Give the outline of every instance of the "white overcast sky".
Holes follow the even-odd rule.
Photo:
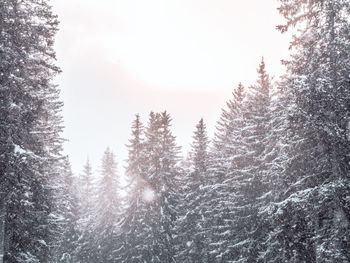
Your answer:
[[[97,171],[102,154],[107,145],[111,147],[118,157],[119,167],[121,171],[127,156],[125,144],[129,141],[130,126],[135,114],[139,113],[146,124],[150,110],[158,111],[167,110],[173,116],[173,130],[179,144],[187,151],[195,125],[202,116],[205,120],[211,136],[225,102],[231,98],[231,93],[240,81],[249,86],[256,78],[256,69],[263,55],[267,64],[267,68],[271,75],[278,77],[283,71],[280,61],[288,56],[289,37],[281,34],[274,29],[282,20],[276,9],[278,5],[276,0],[100,0],[52,0],[54,11],[59,16],[60,30],[56,39],[57,61],[63,72],[56,80],[62,91],[62,98],[65,104],[64,109],[65,128],[64,137],[69,140],[65,145],[65,150],[71,159],[74,171],[79,174],[88,155]]]

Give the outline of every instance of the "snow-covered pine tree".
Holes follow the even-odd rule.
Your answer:
[[[179,209],[179,213],[175,231],[177,235],[176,241],[177,251],[176,258],[177,262],[203,262],[205,256],[207,251],[205,249],[207,245],[206,242],[205,230],[202,230],[204,218],[202,208],[202,203],[205,199],[206,189],[204,186],[208,185],[208,175],[209,155],[208,151],[209,141],[204,121],[201,119],[197,125],[193,137],[193,141],[191,150],[189,154],[189,170],[185,172],[188,174],[182,180],[183,195]]]
[[[308,1],[289,0],[282,1],[279,10],[286,20],[285,24],[277,28],[284,33],[294,27],[298,29],[291,44],[294,52],[290,61],[286,62],[288,74],[285,80],[292,94],[292,98],[295,105],[290,113],[290,123],[292,134],[292,146],[293,156],[286,172],[289,183],[284,199],[281,203],[278,211],[285,220],[280,226],[284,243],[283,256],[288,262],[345,262],[350,260],[349,247],[350,226],[349,173],[349,158],[350,146],[347,136],[347,127],[350,113],[349,60],[349,2],[340,0]]]
[[[58,208],[56,212],[60,218],[57,236],[57,246],[54,250],[54,262],[71,263],[77,262],[76,249],[78,246],[78,242],[80,235],[80,230],[78,226],[78,223],[80,215],[80,209],[79,204],[77,178],[74,178],[68,158],[67,156],[62,162],[62,170],[60,178],[59,186],[57,190],[57,194],[55,197]]]
[[[83,168],[83,171],[79,178],[80,184],[80,189],[79,193],[80,195],[81,209],[80,214],[81,212],[81,224],[84,225],[88,222],[91,215],[94,198],[94,183],[93,172],[91,164],[89,158],[88,158]]]
[[[246,100],[243,111],[243,128],[240,128],[241,132],[240,149],[237,145],[238,154],[234,155],[233,166],[225,183],[233,186],[233,194],[230,201],[232,207],[233,219],[232,225],[233,237],[229,249],[236,262],[257,262],[263,249],[262,244],[269,226],[262,216],[261,213],[271,200],[271,196],[268,169],[268,162],[270,138],[271,111],[270,113],[271,96],[270,94],[272,87],[270,78],[266,71],[264,60],[262,60],[258,69],[258,81],[251,87],[251,91]]]
[[[265,150],[266,154],[263,160],[265,162],[267,170],[265,170],[267,182],[270,191],[266,205],[260,210],[261,220],[265,221],[265,230],[267,234],[262,245],[262,251],[260,253],[260,259],[266,262],[286,262],[281,253],[283,245],[282,243],[284,232],[280,230],[281,222],[289,220],[287,218],[283,218],[278,212],[278,204],[284,197],[289,185],[288,178],[285,176],[289,161],[292,157],[290,138],[290,131],[288,127],[288,113],[292,105],[289,92],[283,82],[280,82],[272,97],[271,106],[271,116],[270,131],[268,137],[268,143]]]
[[[94,211],[96,200],[97,191],[96,186],[96,179],[94,176],[93,169],[90,163],[89,159],[88,159],[83,167],[83,171],[79,178],[79,192],[80,216],[78,224],[79,228],[80,235],[76,249],[76,261],[80,263],[89,263],[96,262],[97,258],[96,255],[97,251],[97,247],[94,236],[95,232],[94,227],[96,227],[95,219],[94,215]]]
[[[128,260],[131,262],[159,262],[158,254],[161,253],[155,247],[158,242],[155,238],[155,234],[158,228],[159,216],[158,210],[159,206],[158,201],[158,197],[155,186],[151,182],[151,177],[159,170],[159,159],[160,117],[159,113],[150,112],[148,125],[145,131],[138,116],[132,125],[132,136],[129,146],[129,156],[127,170],[128,179],[130,180],[131,189],[135,188],[135,192],[131,191],[129,194],[129,203],[122,227],[122,230],[125,236],[125,241],[121,251],[123,260]]]
[[[195,190],[199,188],[200,186],[205,184],[206,180],[207,180],[206,175],[207,172],[209,159],[208,154],[209,141],[207,133],[206,126],[202,118],[196,126],[196,129],[193,136],[192,148],[190,154],[190,158],[191,168],[193,171],[191,187]]]
[[[55,55],[53,48],[53,39],[57,30],[57,18],[52,13],[47,1],[23,0],[2,0],[0,4],[0,130],[0,172],[1,176],[0,185],[2,195],[0,199],[4,202],[2,211],[5,215],[4,238],[4,262],[47,262],[50,257],[50,248],[52,244],[51,225],[55,224],[51,215],[53,198],[49,179],[58,175],[58,159],[60,155],[62,142],[60,137],[61,127],[61,121],[60,112],[61,104],[58,99],[58,91],[51,81],[53,77],[60,70],[54,65]]]
[[[104,153],[102,158],[101,175],[97,191],[97,198],[94,211],[93,220],[95,224],[94,229],[94,241],[97,248],[95,256],[98,259],[94,262],[102,262],[109,263],[116,262],[118,257],[118,249],[120,248],[119,231],[120,231],[121,209],[122,203],[120,193],[120,180],[117,169],[117,164],[113,153],[108,147]]]
[[[234,233],[232,232],[233,210],[233,202],[234,184],[232,183],[233,177],[233,170],[237,168],[240,160],[236,159],[242,155],[242,147],[241,143],[242,139],[243,115],[242,110],[244,105],[245,93],[243,85],[240,83],[233,93],[233,98],[226,103],[227,108],[223,110],[217,126],[212,148],[210,154],[208,173],[210,182],[206,184],[204,189],[205,195],[202,202],[202,211],[204,218],[201,227],[205,233],[207,248],[207,255],[202,255],[206,262],[218,262],[228,260],[234,258],[229,247],[232,243]]]
[[[222,109],[222,113],[216,127],[216,131],[213,142],[213,146],[212,151],[213,153],[212,166],[216,174],[225,174],[229,168],[231,164],[231,158],[234,156],[237,149],[237,139],[239,142],[240,131],[239,127],[242,127],[242,119],[243,115],[242,111],[243,103],[245,96],[244,86],[240,82],[237,87],[232,94],[233,98],[226,103],[226,109]],[[230,145],[233,143],[234,145]]]
[[[152,201],[153,193],[145,178],[146,160],[144,129],[139,115],[137,115],[132,125],[132,134],[128,146],[128,156],[126,173],[129,185],[127,200],[127,205],[122,226],[122,232],[123,246],[121,250],[121,260],[124,262],[141,262],[150,258],[149,244],[145,242],[150,240],[151,231],[146,227],[151,219],[148,213],[150,204]]]
[[[173,232],[176,219],[176,208],[178,204],[177,181],[180,173],[178,165],[179,157],[179,148],[176,144],[175,139],[170,129],[171,125],[171,120],[170,115],[166,112],[160,113],[151,113],[149,124],[146,130],[146,136],[145,147],[147,155],[146,160],[147,166],[145,172],[147,176],[145,179],[147,184],[150,188],[147,195],[152,197],[150,204],[149,211],[147,215],[147,226],[152,235],[152,239],[143,241],[149,246],[149,262],[174,262],[175,258],[174,234]]]

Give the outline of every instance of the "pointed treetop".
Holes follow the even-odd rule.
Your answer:
[[[197,128],[201,130],[205,129],[205,125],[206,126],[202,117],[197,125]]]
[[[264,58],[263,56],[259,65],[259,67],[257,71],[258,71],[259,75],[266,75],[266,71],[265,69],[266,65],[265,64]]]
[[[206,126],[202,117],[199,122],[196,126],[193,137],[193,141],[191,145],[190,160],[190,162],[192,166],[195,173],[196,178],[194,178],[196,182],[197,185],[205,179],[201,177],[206,175],[205,174],[206,170],[207,172],[208,160],[208,148],[209,142],[206,130]]]
[[[268,94],[270,89],[271,83],[271,79],[269,75],[266,70],[266,65],[264,59],[264,57],[262,57],[262,59],[257,70],[258,75],[257,86],[255,89],[260,91],[261,92]]]
[[[84,172],[89,171],[91,171],[92,167],[91,169],[91,165],[90,160],[89,155],[86,160],[86,162],[84,166]]]
[[[243,101],[245,95],[244,92],[245,94],[245,89],[242,83],[240,82],[237,87],[233,92],[234,100],[237,104],[237,102],[239,103]]]
[[[202,151],[207,151],[207,147],[209,143],[206,129],[206,125],[204,122],[203,118],[202,117],[196,126],[196,130],[194,131],[192,147],[192,151],[195,152],[199,150]]]
[[[128,148],[132,148],[133,147],[137,145],[135,144],[140,144],[142,140],[141,138],[143,131],[143,125],[138,114],[137,115],[136,113],[135,118],[132,124],[132,138],[129,140],[130,144],[131,145],[127,145]]]
[[[103,155],[102,162],[108,165],[112,165],[112,166],[116,165],[114,153],[111,151],[110,147],[107,147]]]
[[[206,123],[205,125],[204,121],[202,117],[196,126],[196,129],[194,133],[194,135],[193,137],[195,141],[202,140],[200,139],[204,140],[203,139],[207,140],[206,129]]]
[[[166,110],[160,113],[160,114],[162,121],[163,125],[167,125],[171,126],[170,124],[172,120],[170,115]]]

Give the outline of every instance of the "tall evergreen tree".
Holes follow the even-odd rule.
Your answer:
[[[60,218],[57,236],[58,242],[57,247],[54,252],[54,262],[70,263],[77,262],[76,253],[76,249],[79,245],[78,242],[80,234],[80,230],[78,226],[79,216],[80,218],[80,209],[79,205],[78,194],[77,181],[72,172],[70,164],[67,157],[63,160],[61,176],[59,184],[58,194],[56,197],[56,201],[58,204],[58,211]]]
[[[89,232],[89,226],[91,222],[95,199],[96,199],[96,189],[95,184],[96,184],[94,176],[92,167],[89,159],[88,159],[83,167],[83,171],[79,179],[79,188],[78,195],[79,193],[80,212],[79,227],[85,232]]]
[[[93,169],[88,158],[83,168],[83,171],[79,179],[79,191],[80,216],[78,224],[79,228],[80,236],[76,249],[76,258],[77,262],[86,263],[92,262],[96,262],[97,258],[97,246],[95,240],[95,230],[96,224],[94,215],[95,209],[95,205],[97,198],[96,179],[94,176]]]
[[[194,133],[192,147],[189,157],[190,166],[186,176],[183,178],[182,182],[184,190],[184,194],[179,207],[179,214],[176,226],[177,240],[177,262],[203,262],[203,256],[206,253],[205,234],[203,227],[202,229],[204,217],[202,209],[202,204],[206,194],[205,189],[208,179],[208,175],[209,155],[208,151],[209,141],[206,130],[206,126],[202,118],[197,125]]]
[[[113,153],[108,147],[103,155],[101,169],[101,177],[98,188],[97,197],[93,219],[96,224],[94,230],[95,241],[98,248],[96,252],[97,262],[115,262],[118,254],[117,253],[120,244],[118,239],[121,207],[120,186],[120,179],[117,170],[117,164]]]
[[[240,128],[242,128],[242,122],[243,114],[242,109],[245,96],[244,86],[240,82],[238,86],[233,93],[233,98],[226,103],[226,109],[222,109],[222,113],[219,121],[217,125],[216,130],[215,136],[213,142],[213,150],[212,148],[213,155],[212,166],[215,173],[225,174],[229,168],[231,159],[235,155],[235,151],[241,146],[238,144],[240,137]]]
[[[190,154],[190,162],[191,166],[190,168],[193,172],[191,187],[193,191],[197,189],[202,185],[204,185],[207,179],[206,174],[208,169],[209,159],[208,146],[209,148],[209,141],[206,129],[206,126],[202,118],[196,126],[196,129],[193,136],[192,148]]]
[[[93,186],[94,181],[93,180],[93,173],[91,164],[89,159],[88,158],[83,168],[83,172],[81,176],[80,177],[80,186],[81,190],[80,197],[82,202],[81,206],[82,206],[81,210],[82,216],[83,218],[88,219],[89,216],[91,212],[93,200],[94,187]]]
[[[232,199],[234,187],[233,178],[233,171],[239,162],[238,158],[242,155],[242,142],[243,112],[244,102],[246,97],[243,85],[240,83],[233,93],[233,98],[226,103],[226,109],[223,109],[220,120],[217,126],[212,149],[211,149],[208,172],[210,182],[205,185],[206,193],[202,202],[202,209],[204,216],[204,220],[202,228],[205,233],[207,246],[207,255],[202,255],[206,262],[215,262],[226,261],[233,258],[231,250],[229,247],[232,243],[233,235],[232,227],[233,217],[233,201]]]
[[[209,248],[209,260],[218,262],[234,260],[238,262],[254,262],[258,261],[265,235],[264,231],[265,223],[260,212],[268,204],[270,196],[268,176],[267,157],[272,149],[269,145],[271,120],[270,107],[271,98],[270,94],[271,86],[270,78],[266,72],[263,59],[258,69],[258,79],[255,85],[250,87],[250,93],[245,97],[243,91],[243,86],[240,84],[234,94],[234,100],[227,103],[228,110],[224,110],[220,121],[218,125],[213,147],[210,170],[213,177],[211,189],[212,194],[208,196],[207,202],[209,223],[207,224],[210,229]]]
[[[175,258],[174,235],[174,229],[177,213],[176,208],[178,204],[177,185],[177,181],[179,176],[178,159],[179,148],[176,144],[175,139],[170,129],[171,125],[171,120],[170,115],[166,112],[160,113],[151,113],[149,125],[146,131],[146,138],[145,147],[147,153],[146,160],[147,166],[145,171],[147,176],[146,181],[149,186],[152,193],[152,201],[150,204],[150,211],[147,216],[149,228],[152,232],[152,240],[144,240],[149,243],[150,249],[149,262],[174,262]]]
[[[61,127],[61,121],[60,112],[61,104],[58,99],[58,91],[51,81],[59,70],[54,64],[55,56],[53,49],[53,39],[57,30],[57,18],[52,13],[51,8],[46,1],[23,0],[5,0],[0,2],[0,154],[1,194],[2,206],[1,210],[5,218],[4,225],[4,262],[46,262],[50,257],[50,249],[53,239],[50,231],[55,223],[52,217],[52,189],[50,185],[51,178],[58,176],[58,161],[60,154],[62,142],[60,137]]]
[[[281,214],[277,213],[277,208],[280,201],[284,199],[284,195],[288,190],[289,181],[285,175],[292,155],[290,139],[290,131],[288,123],[288,113],[292,104],[290,99],[290,95],[283,82],[280,82],[277,89],[272,96],[271,107],[271,116],[270,131],[268,137],[268,143],[265,150],[266,154],[263,160],[267,169],[263,171],[266,174],[265,181],[268,185],[269,194],[264,197],[268,197],[266,204],[260,211],[260,215],[261,219],[264,223],[264,230],[266,234],[261,246],[260,258],[268,262],[285,262],[286,260],[281,257],[282,243],[283,237],[286,233],[281,232],[279,227],[282,221],[288,221],[288,218],[281,217]]]
[[[268,160],[270,139],[271,125],[271,96],[270,94],[272,87],[270,78],[266,71],[264,60],[262,60],[258,69],[258,78],[256,84],[251,87],[251,93],[247,98],[243,113],[244,121],[241,144],[244,149],[234,163],[239,168],[234,170],[231,176],[234,180],[230,181],[234,186],[234,197],[232,198],[234,206],[234,218],[233,225],[235,236],[233,242],[237,262],[259,262],[259,255],[262,250],[262,241],[267,233],[266,232],[268,226],[261,215],[260,211],[264,209],[271,200],[269,195],[271,194],[268,170]]]
[[[126,173],[129,184],[129,193],[127,199],[127,206],[122,227],[123,235],[122,233],[123,245],[121,252],[122,261],[129,262],[141,262],[148,259],[150,251],[146,240],[149,242],[151,233],[149,229],[147,228],[149,216],[148,211],[151,201],[152,203],[153,192],[147,183],[145,174],[146,164],[146,159],[144,131],[139,115],[137,115],[132,125],[132,135],[128,145],[128,156]]]
[[[291,93],[291,98],[294,104],[290,112],[291,150],[293,154],[286,171],[285,177],[288,184],[276,214],[276,221],[280,218],[286,219],[279,224],[280,242],[282,246],[280,258],[290,262],[345,262],[350,260],[349,248],[350,225],[349,210],[350,205],[348,197],[350,191],[349,186],[349,156],[350,146],[346,134],[350,110],[349,67],[349,2],[340,0],[310,1],[282,1],[279,10],[286,20],[285,24],[277,28],[284,33],[292,27],[296,27],[300,30],[295,35],[291,46],[294,51],[291,61],[285,62],[289,73],[284,80]]]

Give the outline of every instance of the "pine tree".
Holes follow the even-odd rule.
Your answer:
[[[139,116],[137,114],[132,126],[132,135],[128,145],[128,157],[126,173],[129,183],[129,193],[127,199],[127,206],[122,227],[122,239],[124,240],[121,252],[122,261],[129,262],[140,262],[149,258],[148,244],[146,244],[145,240],[151,240],[150,232],[147,227],[149,215],[148,216],[148,211],[151,201],[152,203],[153,192],[147,183],[145,178],[146,160],[144,129]]]
[[[259,260],[259,254],[263,251],[262,242],[267,234],[266,231],[268,226],[261,215],[261,210],[264,210],[270,201],[270,186],[268,164],[269,147],[270,142],[271,120],[271,96],[270,94],[272,87],[270,78],[266,71],[264,60],[262,60],[258,69],[258,79],[255,85],[251,86],[251,93],[248,97],[243,110],[244,124],[242,131],[242,138],[240,142],[244,149],[235,161],[235,166],[240,167],[234,170],[230,177],[232,178],[231,182],[234,186],[234,195],[232,199],[234,206],[233,212],[234,216],[233,226],[234,232],[233,250],[238,262],[254,262]]]
[[[184,191],[184,195],[181,201],[179,214],[176,226],[177,240],[177,262],[203,262],[203,256],[206,253],[205,248],[205,233],[202,228],[204,218],[202,208],[202,203],[206,194],[204,186],[207,185],[208,175],[209,155],[208,150],[209,142],[204,121],[201,119],[197,125],[194,133],[192,147],[189,157],[190,168],[189,169],[188,174],[182,181]]]
[[[50,185],[50,180],[58,175],[58,164],[62,143],[60,136],[61,128],[61,121],[60,112],[61,104],[58,99],[58,89],[50,82],[59,70],[54,64],[55,56],[53,49],[53,38],[57,30],[57,18],[51,13],[51,8],[46,1],[39,1],[27,0],[23,1],[11,0],[5,0],[0,3],[0,116],[0,162],[2,211],[5,215],[4,236],[4,262],[46,262],[50,257],[50,250],[53,240],[51,230],[56,223],[55,219],[51,217],[53,206],[53,191]]]
[[[235,151],[237,151],[237,147],[241,147],[236,143],[239,141],[240,133],[239,127],[242,127],[242,118],[243,114],[242,111],[243,103],[245,96],[244,87],[240,82],[238,86],[233,93],[233,99],[228,101],[226,104],[227,109],[222,109],[222,113],[219,121],[217,125],[216,130],[215,136],[213,142],[213,150],[212,148],[213,156],[213,167],[216,173],[225,174],[229,168],[231,164],[231,158],[235,155]],[[218,169],[222,169],[219,172]]]
[[[96,179],[94,178],[93,169],[88,158],[83,168],[83,171],[79,179],[79,194],[80,214],[79,223],[78,221],[80,235],[76,249],[76,258],[77,262],[85,263],[93,262],[97,262],[97,246],[95,242],[95,230],[96,224],[94,214],[95,209],[95,205],[97,198]]]
[[[93,173],[91,164],[89,159],[88,158],[83,168],[83,172],[81,176],[80,175],[81,193],[81,202],[82,202],[81,206],[82,206],[81,210],[82,218],[88,220],[89,216],[90,216],[92,207],[94,190],[93,189]]]
[[[241,142],[242,141],[243,115],[242,111],[244,106],[245,94],[243,85],[240,83],[233,93],[233,98],[227,102],[227,108],[222,110],[222,115],[218,123],[210,155],[208,171],[209,182],[205,186],[205,192],[204,201],[202,201],[202,208],[204,219],[201,226],[205,234],[207,246],[207,255],[202,256],[206,260],[203,262],[217,262],[229,260],[233,258],[232,251],[229,247],[232,243],[234,234],[232,230],[233,214],[233,201],[232,199],[234,187],[233,178],[233,170],[238,169],[240,162],[239,158],[243,154]]]
[[[76,255],[76,249],[79,245],[78,242],[80,235],[80,230],[78,227],[78,223],[80,216],[80,210],[78,196],[77,185],[77,181],[72,172],[70,164],[67,157],[65,158],[62,165],[62,170],[60,186],[59,192],[56,198],[59,208],[58,210],[60,218],[61,218],[59,226],[58,240],[58,245],[55,251],[55,262],[72,263],[77,262]]]
[[[205,184],[206,180],[207,180],[206,175],[208,169],[209,157],[208,149],[209,145],[209,140],[207,135],[206,126],[202,118],[196,126],[196,129],[194,133],[192,145],[192,149],[190,153],[191,170],[193,170],[193,173],[191,186],[192,190],[197,190],[200,186]]]
[[[147,227],[151,233],[150,239],[144,240],[149,248],[146,261],[153,262],[174,262],[175,258],[174,236],[174,230],[177,213],[176,208],[178,204],[177,185],[179,174],[178,162],[179,160],[178,156],[179,148],[176,144],[175,139],[170,130],[171,122],[171,118],[166,111],[161,113],[151,113],[149,124],[146,131],[145,149],[147,154],[146,159],[147,166],[145,170],[146,177],[145,180],[149,188],[149,193],[152,197],[147,215],[145,215]]]
[[[115,262],[117,257],[117,252],[120,246],[118,238],[119,234],[119,228],[121,208],[122,204],[120,194],[120,181],[117,169],[117,164],[113,152],[107,147],[102,159],[101,172],[102,176],[99,183],[95,210],[93,219],[95,223],[94,231],[95,241],[98,248],[96,252],[97,262]]]
[[[294,52],[290,61],[286,62],[288,74],[284,81],[289,88],[294,105],[290,112],[291,150],[293,154],[286,171],[287,189],[277,211],[277,218],[284,218],[278,229],[281,234],[280,241],[283,245],[280,258],[290,262],[345,262],[350,260],[349,250],[349,211],[350,204],[348,199],[349,191],[349,154],[350,148],[347,136],[347,126],[350,110],[349,73],[349,43],[348,39],[349,23],[349,2],[340,0],[312,1],[282,1],[279,10],[286,20],[286,24],[278,27],[281,32],[285,32],[296,26],[300,30],[295,35],[291,46]]]
[[[282,249],[283,245],[281,241],[284,237],[285,233],[280,230],[281,222],[288,221],[288,217],[284,218],[283,214],[278,213],[279,202],[283,200],[285,194],[288,190],[289,181],[285,175],[289,162],[292,157],[290,138],[291,138],[288,122],[288,113],[292,104],[290,99],[290,95],[283,82],[279,82],[277,91],[272,95],[271,108],[271,117],[270,130],[268,138],[268,143],[265,152],[267,153],[264,159],[267,169],[265,170],[267,182],[270,191],[266,205],[260,212],[261,219],[264,223],[266,234],[262,243],[262,250],[259,257],[267,262],[285,262],[286,260],[280,253]]]
[[[244,97],[244,87],[240,84],[234,94],[234,100],[227,102],[228,110],[224,110],[215,135],[210,167],[212,182],[210,189],[212,194],[207,195],[207,215],[208,221],[207,226],[210,230],[209,235],[209,251],[208,262],[217,262],[234,260],[238,262],[257,262],[263,249],[264,240],[267,234],[268,226],[261,213],[269,204],[271,198],[268,163],[273,160],[276,153],[272,154],[271,139],[271,98],[270,91],[272,87],[270,78],[266,72],[263,59],[258,69],[258,79],[255,85],[250,87],[251,92]]]

